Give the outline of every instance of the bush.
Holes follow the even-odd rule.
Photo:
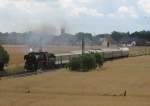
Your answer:
[[[4,69],[4,65],[7,65],[9,61],[9,55],[5,49],[1,46],[0,47],[0,71],[3,71]]]
[[[100,53],[96,53],[94,54],[95,56],[97,65],[100,67],[103,65],[104,59],[102,54]]]
[[[96,67],[96,60],[94,56],[95,55],[89,54],[85,54],[81,56],[81,70],[83,71],[87,71],[91,69],[95,69]]]
[[[78,57],[75,57],[71,59],[68,65],[68,66],[70,70],[81,71],[85,72],[91,70],[91,69],[95,69],[98,64],[99,67],[103,65],[103,56],[101,54],[97,53],[96,54],[92,53],[94,54],[85,54]]]
[[[81,68],[81,58],[79,57],[75,57],[71,59],[68,65],[69,69],[72,70],[80,70]]]

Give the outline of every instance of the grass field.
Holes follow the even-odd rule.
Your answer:
[[[0,106],[42,106],[40,105],[46,106],[50,105],[51,106],[150,106],[150,76],[149,78],[150,72],[150,56],[143,56],[139,57],[135,57],[117,60],[106,62],[102,68],[95,70],[91,72],[84,73],[76,72],[71,72],[64,69],[59,70],[31,76],[23,77],[16,77],[18,78],[10,77],[2,78],[0,81]],[[127,96],[118,96],[123,94],[126,89],[127,93]]]

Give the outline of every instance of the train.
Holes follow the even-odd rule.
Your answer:
[[[68,63],[69,63],[69,62],[73,57],[77,57],[81,55],[82,55],[82,51],[73,51],[69,53],[56,54],[52,53],[44,52],[40,51],[38,52],[31,52],[24,56],[25,64],[24,68],[25,68],[26,71],[37,71],[39,69],[44,70],[49,69],[53,69],[57,67],[61,67]],[[124,57],[128,57],[129,55],[129,48],[117,48],[113,49],[109,48],[106,48],[102,49],[98,49],[86,50],[85,53],[100,53],[102,54],[105,61],[112,59],[122,58]]]

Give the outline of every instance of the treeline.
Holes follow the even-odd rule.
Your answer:
[[[142,44],[142,43],[149,42],[150,40],[150,31],[141,31],[132,33],[126,32],[120,32],[114,31],[110,34],[101,34],[93,35],[90,33],[88,33],[80,32],[73,35],[74,34],[68,34],[68,33],[61,35],[55,35],[31,32],[19,33],[14,32],[10,33],[1,33],[0,31],[0,44],[21,44],[44,45],[50,44],[55,45],[69,44],[70,45],[78,45],[80,44],[83,37],[87,44],[92,45],[98,45],[102,44],[103,41],[107,39],[111,39],[111,42],[114,43],[120,44],[125,43],[129,43],[133,41],[135,41]]]
[[[116,42],[121,44],[126,43],[130,43],[134,41],[135,41],[137,46],[150,46],[150,31],[141,31],[137,32],[137,31],[132,33],[126,32],[128,33],[113,31],[115,32],[112,32],[111,36],[114,41],[116,41]]]

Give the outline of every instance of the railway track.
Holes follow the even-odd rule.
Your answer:
[[[26,76],[33,75],[35,73],[33,72],[29,72],[21,71],[23,72],[15,73],[10,73],[2,72],[0,73],[0,77],[9,77],[10,76],[17,77],[21,76],[19,77],[23,76],[21,77]]]
[[[49,72],[53,70],[42,70],[44,71],[40,70],[39,72],[39,70],[35,72],[30,72],[24,71],[17,73],[13,73],[9,74],[11,73],[2,72],[0,73],[0,77],[24,77],[34,75],[40,74],[45,72]]]
[[[42,70],[41,69],[33,72],[31,71],[22,70],[22,71],[14,73],[8,73],[4,71],[0,71],[0,78],[3,77],[24,77],[34,75],[41,74],[42,73],[54,71],[63,67],[65,66],[61,65],[56,65],[54,69]]]

